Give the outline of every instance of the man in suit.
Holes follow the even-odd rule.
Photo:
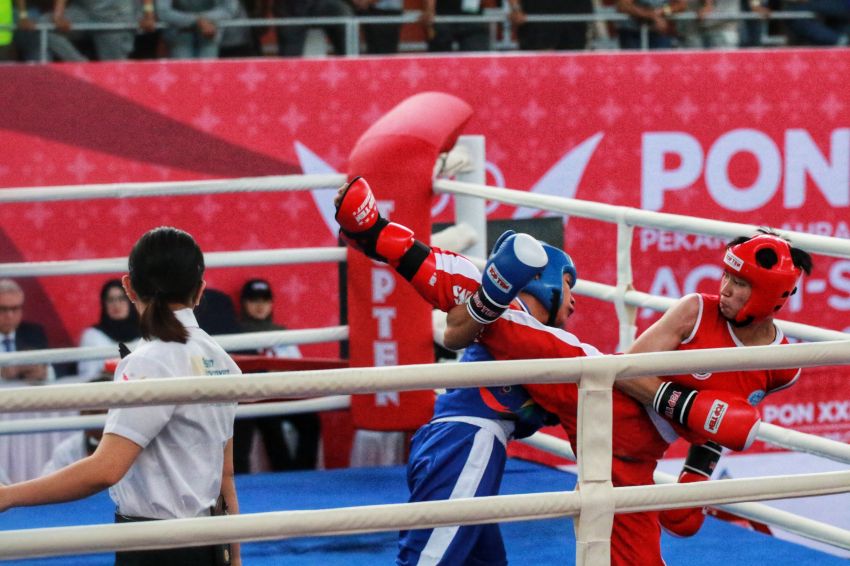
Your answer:
[[[11,352],[44,349],[48,347],[46,336],[43,328],[38,324],[23,322],[24,292],[16,282],[10,279],[0,279],[0,352]],[[32,383],[38,383],[46,381],[48,377],[48,366],[44,364],[23,364],[25,365],[3,366],[0,370],[0,376],[5,380],[21,380]]]

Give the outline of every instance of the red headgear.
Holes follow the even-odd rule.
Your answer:
[[[748,282],[752,289],[751,296],[735,317],[735,322],[745,323],[749,320],[759,320],[772,315],[782,308],[789,296],[795,291],[797,282],[801,274],[801,269],[795,266],[792,258],[790,245],[783,239],[773,235],[764,234],[756,236],[747,241],[727,249],[724,259],[726,271]],[[776,254],[777,262],[770,268],[761,267],[756,259],[756,254],[763,249],[770,249]]]

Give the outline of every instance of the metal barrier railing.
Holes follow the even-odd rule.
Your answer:
[[[217,24],[222,28],[237,27],[315,27],[339,25],[344,27],[346,40],[346,57],[360,55],[360,26],[379,24],[417,24],[422,12],[413,10],[396,16],[361,16],[239,19],[221,21]],[[508,11],[501,9],[491,9],[480,15],[454,16],[438,16],[434,18],[434,24],[457,23],[481,23],[489,25],[494,50],[516,49],[516,43],[511,40],[511,24]],[[730,13],[713,13],[701,18],[694,12],[670,15],[672,21],[690,21],[699,20],[707,22],[786,20],[813,19],[818,15],[810,11],[792,11],[788,12],[774,12],[764,15],[750,12]],[[527,15],[526,21],[530,23],[555,22],[593,23],[612,23],[628,21],[631,17],[611,10],[592,14]],[[73,23],[74,31],[98,31],[137,30],[136,22],[118,23],[91,23]],[[48,62],[48,34],[57,28],[53,23],[39,22],[33,25],[38,35],[41,62]],[[642,50],[649,50],[649,25],[645,22],[641,27]],[[14,29],[12,25],[0,25],[0,31]],[[163,30],[169,26],[160,22],[156,27]],[[498,34],[499,25],[503,26],[504,33]]]

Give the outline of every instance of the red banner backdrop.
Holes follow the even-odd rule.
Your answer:
[[[621,205],[847,237],[850,190],[850,53],[846,50],[780,50],[767,52],[539,55],[301,60],[174,62],[3,67],[0,71],[0,184],[5,187],[214,178],[290,173],[349,172],[348,154],[366,129],[402,100],[422,91],[443,91],[469,103],[474,113],[464,132],[486,135],[490,184]],[[3,205],[0,209],[0,261],[33,261],[126,256],[136,237],[153,226],[172,223],[194,233],[205,251],[335,245],[335,229],[330,219],[332,191],[305,193],[227,195]],[[639,229],[633,254],[637,288],[670,296],[716,289],[722,240]],[[235,295],[243,280],[259,273],[271,279],[278,297],[276,318],[294,329],[338,324],[336,266],[309,266],[209,270],[209,284]],[[55,347],[76,342],[82,328],[98,319],[97,292],[105,276],[84,276],[27,280],[27,317],[46,324]],[[816,270],[782,314],[792,320],[850,331],[850,261],[818,257]],[[775,407],[765,400],[767,421],[807,425],[810,406],[817,422],[821,403],[848,404],[846,370],[836,369],[834,382],[811,370]],[[584,279],[614,283],[615,229],[599,222],[569,218],[565,239]],[[617,345],[614,308],[581,297],[570,329],[607,352]],[[830,409],[825,433],[846,435],[850,424],[847,410]],[[491,218],[529,217],[539,212],[505,205],[491,205]],[[450,218],[450,199],[435,198],[431,208],[435,221]],[[305,355],[336,355],[336,345],[305,346]],[[641,328],[654,320],[654,313],[640,313]]]

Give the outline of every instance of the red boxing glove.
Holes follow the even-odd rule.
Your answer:
[[[665,381],[657,391],[653,403],[656,412],[675,423],[683,425],[698,435],[734,450],[746,450],[754,441],[761,421],[757,410],[743,399],[728,392],[715,390],[698,391],[688,387]]]
[[[430,248],[414,238],[411,230],[401,225],[390,222],[381,216],[374,196],[367,182],[361,177],[356,177],[344,187],[342,195],[338,199],[335,217],[341,228],[341,235],[346,242],[364,253],[367,257],[387,263],[397,268],[402,275],[410,279],[430,252]]]
[[[721,455],[721,447],[715,443],[709,441],[703,445],[692,445],[690,449],[682,470],[678,479],[678,483],[688,483],[704,481],[708,481]],[[689,537],[697,533],[705,519],[705,507],[688,508],[664,510],[659,513],[659,520],[662,527],[674,536]]]
[[[703,507],[695,507],[691,508],[687,508],[664,510],[660,512],[659,519],[661,526],[672,535],[680,537],[690,537],[697,533],[704,521],[705,515],[705,511]],[[699,474],[695,474],[684,471],[679,475],[678,483],[688,483],[702,481],[707,481],[709,478]]]

